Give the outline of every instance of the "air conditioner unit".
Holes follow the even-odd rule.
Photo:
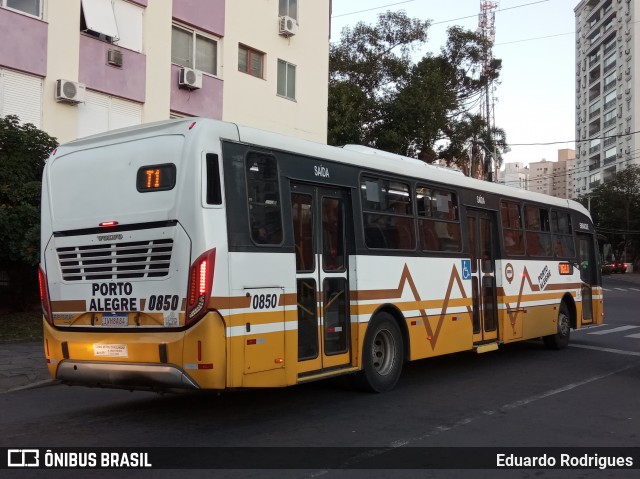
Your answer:
[[[288,37],[295,35],[298,31],[298,25],[295,19],[291,17],[287,16],[280,16],[279,19],[279,34]]]
[[[107,54],[107,63],[114,66],[121,67],[122,67],[123,63],[123,57],[122,52],[118,50],[110,49]]]
[[[202,88],[202,72],[193,69],[182,67],[179,71],[179,87],[193,90]]]
[[[84,102],[86,88],[85,84],[61,79],[56,80],[55,95],[55,101],[75,104]]]

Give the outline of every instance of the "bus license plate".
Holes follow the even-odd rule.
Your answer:
[[[108,314],[106,313],[102,315],[102,326],[113,327],[120,327],[128,325],[128,314]]]

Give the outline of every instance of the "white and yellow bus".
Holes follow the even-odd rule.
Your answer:
[[[571,330],[603,322],[602,292],[594,227],[586,209],[574,202],[468,178],[447,169],[362,147],[332,147],[209,119],[185,119],[146,125],[81,139],[59,147],[48,160],[43,175],[40,283],[44,318],[44,349],[51,376],[69,384],[151,390],[281,387],[349,373],[364,388],[379,392],[394,388],[405,362],[468,350],[484,352],[518,341],[541,337],[548,348],[567,347]]]

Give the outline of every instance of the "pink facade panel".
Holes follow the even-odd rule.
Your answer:
[[[47,61],[47,46],[48,24],[38,19],[17,13],[0,7],[0,34],[3,40],[0,41],[0,65],[9,68],[45,77],[46,73]]]
[[[139,102],[145,102],[146,62],[145,55],[104,42],[88,35],[80,34],[80,45],[79,81],[85,84],[87,88],[108,94]],[[122,53],[122,67],[117,67],[107,64],[108,50],[115,49]]]
[[[221,37],[224,36],[225,0],[174,0],[172,14],[174,19],[198,29]]]
[[[191,116],[200,116],[220,120],[222,117],[223,82],[219,79],[207,75],[203,75],[202,82],[202,88],[194,90],[180,89],[178,85],[179,71],[180,67],[176,65],[171,65],[171,94],[170,107],[172,111]]]

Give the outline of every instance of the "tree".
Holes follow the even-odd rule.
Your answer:
[[[37,289],[37,266],[39,262],[40,230],[40,209],[41,179],[45,160],[57,145],[57,141],[31,124],[20,124],[18,117],[11,115],[0,119],[0,269],[8,273],[9,281],[7,297],[12,299],[15,304],[27,304]]]
[[[467,112],[478,99],[488,84],[498,78],[501,60],[494,60],[485,75],[481,76],[483,54],[489,47],[488,40],[477,34],[457,27],[448,29],[448,40],[439,55],[427,54],[414,63],[410,53],[426,42],[429,23],[410,19],[403,13],[387,12],[378,16],[378,23],[374,26],[359,23],[352,29],[344,28],[340,42],[332,46],[330,52],[329,113],[328,144],[358,143],[431,162],[438,158],[445,158],[449,164],[468,165],[467,147],[479,139],[482,128],[488,130],[483,119],[470,121],[471,116]],[[487,137],[485,144],[492,148],[495,140],[497,150],[506,144],[506,137],[503,130],[496,130],[496,136]],[[482,150],[476,158],[485,158]]]
[[[329,129],[328,140],[329,144],[359,143],[375,146],[387,103],[394,94],[397,82],[406,76],[411,62],[410,54],[418,46],[426,42],[429,23],[407,17],[403,12],[388,12],[379,15],[377,24],[373,26],[360,22],[352,28],[346,27],[342,32],[340,42],[331,46],[330,52],[329,103],[328,121]]]
[[[478,114],[473,115],[466,113],[459,118],[454,118],[444,127],[444,132],[449,141],[439,152],[439,157],[445,160],[449,166],[455,166],[469,176],[476,178],[488,178],[490,172],[488,169],[489,157],[495,157],[495,171],[491,174],[497,174],[503,162],[502,154],[507,147],[506,132],[500,128],[487,129],[486,121]]]
[[[617,258],[627,261],[636,257],[640,251],[640,165],[629,165],[598,186],[589,194],[584,196],[579,199],[585,206],[589,207],[595,224],[598,231],[608,238],[614,248]]]

